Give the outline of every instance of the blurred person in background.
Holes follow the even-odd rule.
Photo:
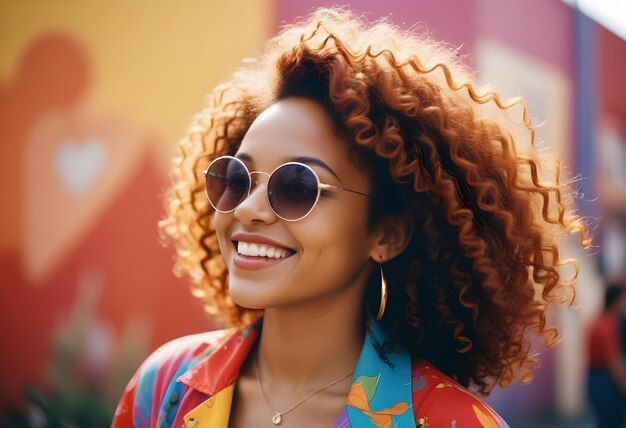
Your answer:
[[[605,294],[604,310],[592,323],[589,330],[588,344],[588,361],[589,365],[588,382],[588,390],[591,403],[597,418],[599,428],[613,428],[626,426],[626,361],[623,349],[621,326],[626,315],[626,282],[617,280],[608,282]]]
[[[584,224],[574,213],[567,186],[538,177],[557,166],[535,151],[534,129],[523,101],[503,102],[494,91],[478,89],[458,53],[426,37],[404,32],[384,20],[369,25],[346,10],[321,9],[277,34],[260,58],[250,59],[213,93],[208,107],[194,116],[174,167],[167,216],[160,229],[177,244],[177,272],[189,274],[207,310],[234,328],[179,339],[162,346],[143,363],[124,391],[112,423],[115,428],[164,426],[209,427],[422,427],[501,428],[509,425],[467,387],[486,395],[497,385],[506,386],[519,379],[529,381],[538,362],[530,349],[530,335],[544,338],[548,344],[556,343],[556,330],[547,324],[546,309],[574,299],[573,278],[561,275],[558,239],[579,232],[582,246],[590,245]],[[507,113],[513,106],[523,111],[523,133]]]

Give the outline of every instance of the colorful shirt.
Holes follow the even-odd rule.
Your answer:
[[[127,386],[118,405],[112,428],[182,427],[191,428],[227,428],[234,391],[239,371],[260,335],[261,321],[244,330],[224,330],[184,337],[166,344],[150,356],[142,365]],[[408,353],[399,351],[385,354],[385,361],[377,351],[387,338],[384,331],[375,321],[371,321],[355,370],[347,402],[335,423],[334,428],[378,427],[437,428],[508,428],[507,424],[488,406],[453,380],[425,361],[412,361]]]

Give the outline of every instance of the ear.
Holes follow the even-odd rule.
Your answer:
[[[408,214],[404,213],[389,215],[380,220],[376,228],[377,240],[370,253],[370,257],[377,262],[386,262],[396,257],[403,252],[410,242],[414,229],[414,223]]]

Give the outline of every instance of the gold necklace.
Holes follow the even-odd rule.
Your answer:
[[[264,391],[260,376],[259,368],[257,358],[258,351],[254,355],[255,370],[257,375],[257,379],[263,396],[268,406],[274,413],[272,417],[272,421],[274,425],[279,425],[282,420],[282,415],[283,415],[293,410],[299,406],[312,396],[332,386],[351,375],[354,371],[354,369],[345,375],[333,381],[327,385],[309,394],[302,399],[292,407],[284,411],[278,411],[273,408],[268,399]]]

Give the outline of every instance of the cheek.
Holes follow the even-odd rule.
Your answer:
[[[368,257],[370,246],[372,241],[370,233],[367,227],[367,220],[365,208],[355,206],[339,211],[334,211],[331,215],[315,217],[302,228],[299,239],[303,247],[307,266],[316,271],[318,265],[320,270],[327,269],[328,274],[334,273],[344,277],[356,274]]]

